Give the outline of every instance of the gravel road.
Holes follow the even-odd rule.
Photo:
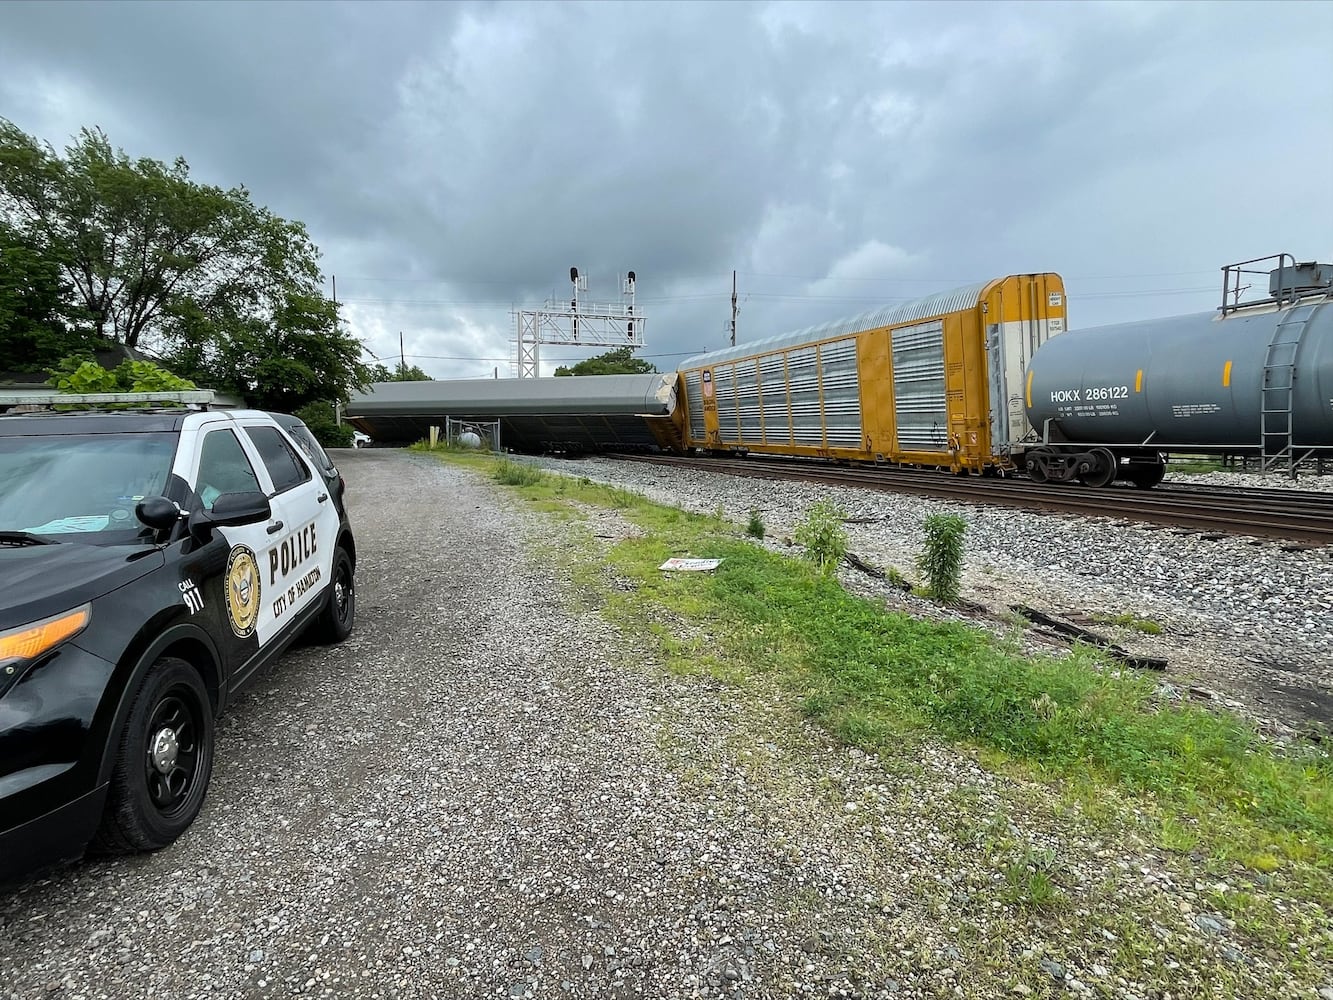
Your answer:
[[[899,775],[804,726],[781,697],[646,669],[590,602],[532,553],[563,542],[549,519],[474,476],[415,454],[374,450],[340,453],[358,538],[359,627],[344,646],[297,648],[263,678],[221,723],[214,783],[200,820],[176,845],[151,857],[77,863],[0,897],[0,998],[381,997],[964,997],[1050,995],[1162,996],[1140,979],[1169,975],[1174,996],[1201,995],[1216,966],[1244,997],[1262,995],[1284,980],[1282,955],[1248,954],[1180,859],[1145,847],[1131,858],[1085,831],[1051,829],[1048,795],[1007,816],[1001,807],[1002,780],[950,748],[924,748]],[[1077,939],[1039,920],[1015,919],[991,896],[996,866],[958,824],[989,819],[987,834],[1058,850],[1061,885],[1107,915],[1095,938]],[[1116,941],[1142,924],[1160,936],[1161,964],[1118,963]]]
[[[358,541],[359,622],[352,639],[338,648],[304,647],[291,652],[227,715],[220,728],[217,767],[204,812],[178,844],[151,857],[80,863],[0,897],[0,997],[364,996],[688,996],[747,988],[747,995],[789,995],[792,969],[814,982],[827,948],[809,916],[782,896],[855,877],[816,834],[805,849],[824,866],[794,868],[740,802],[680,787],[658,729],[679,716],[701,741],[717,738],[713,718],[728,715],[725,699],[699,686],[625,669],[615,639],[595,609],[572,614],[559,583],[523,554],[524,520],[488,484],[428,459],[375,450],[341,453]]]

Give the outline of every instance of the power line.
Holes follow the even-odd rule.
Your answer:
[[[776,273],[770,272],[752,272],[738,271],[741,276],[762,277],[813,282],[864,282],[912,284],[921,283],[948,285],[958,285],[974,283],[978,280],[975,276],[968,278],[912,277],[841,277]],[[1216,269],[1204,271],[1170,272],[1157,272],[1134,274],[1079,276],[1063,276],[1065,281],[1114,280],[1211,275],[1217,273]]]
[[[512,357],[441,356],[437,355],[413,354],[404,357],[428,360],[471,361],[492,363],[513,361]],[[688,356],[704,352],[704,348],[697,348],[678,352],[673,352],[646,354],[636,354],[635,358],[664,358]],[[560,361],[576,360],[577,355],[567,357],[547,359],[549,360]]]
[[[749,272],[741,270],[735,273],[742,276],[813,282],[829,282],[901,284],[931,284],[954,285],[973,283],[979,280],[976,276],[959,278],[931,277],[848,277],[770,272]],[[448,278],[353,276],[344,275],[344,282],[351,281],[421,284],[443,284],[455,287],[490,286],[512,286],[512,282],[503,280],[469,279],[464,281]],[[1213,275],[1215,269],[1178,272],[1153,272],[1122,274],[1064,276],[1066,281],[1118,280]]]
[[[777,301],[827,302],[886,304],[912,301],[922,296],[917,295],[875,296],[825,295],[767,292],[746,292],[746,299]],[[428,307],[432,308],[456,306],[511,309],[513,304],[500,302],[434,299],[358,298],[343,298],[341,303],[374,304],[407,307]],[[1102,298],[1189,294],[1216,290],[1214,285],[1167,288],[1121,289],[1115,291],[1076,293],[1070,297],[1076,301]],[[645,302],[672,302],[725,300],[725,293],[710,293],[640,298]]]

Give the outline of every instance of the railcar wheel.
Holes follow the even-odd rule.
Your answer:
[[[1094,467],[1087,472],[1080,474],[1078,478],[1083,485],[1095,488],[1101,488],[1110,484],[1116,477],[1118,470],[1118,460],[1114,454],[1105,448],[1093,448],[1090,454],[1094,461]]]
[[[1051,479],[1045,460],[1053,456],[1052,452],[1044,447],[1028,451],[1025,461],[1025,466],[1028,477],[1035,483],[1039,485],[1046,484]]]
[[[1129,463],[1125,477],[1138,489],[1150,489],[1160,484],[1164,477],[1166,468],[1164,463]]]

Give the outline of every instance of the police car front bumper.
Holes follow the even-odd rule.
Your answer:
[[[47,865],[78,857],[98,828],[109,785],[99,782],[100,746],[90,739],[95,713],[114,665],[68,641],[23,681],[0,698],[0,884],[26,878]]]
[[[109,786],[104,785],[42,815],[0,833],[0,885],[24,880],[52,865],[80,857],[99,824],[104,808]],[[5,805],[0,800],[0,815]]]

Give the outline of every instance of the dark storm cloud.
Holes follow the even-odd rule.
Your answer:
[[[1333,10],[1326,5],[1008,4],[538,4],[0,5],[0,113],[57,144],[83,124],[99,123],[130,153],[189,159],[202,179],[248,185],[260,202],[310,225],[353,323],[378,355],[414,354],[435,375],[485,374],[508,355],[509,305],[565,295],[571,263],[592,275],[594,298],[614,298],[618,272],[637,270],[651,356],[721,346],[733,268],[741,272],[742,336],[757,337],[966,282],[1033,268],[1066,273],[1077,324],[1209,307],[1221,263],[1279,249],[1327,257],[1333,212],[1321,191],[1287,196],[1333,170]]]

